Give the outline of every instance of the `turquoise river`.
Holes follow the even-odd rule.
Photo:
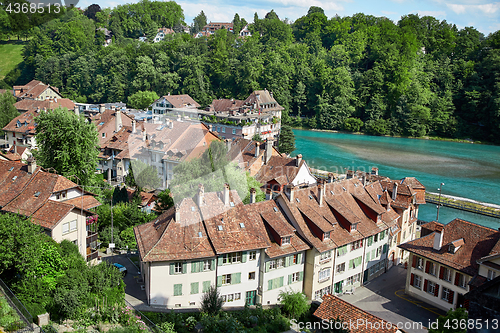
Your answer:
[[[500,205],[500,147],[467,143],[373,136],[301,130],[294,130],[297,148],[291,155],[301,154],[311,167],[336,172],[343,172],[346,168],[368,171],[374,166],[379,168],[379,174],[395,179],[411,176],[415,177],[426,187],[427,191],[437,193],[440,183],[444,183],[442,193]],[[439,222],[446,223],[457,217],[496,229],[500,227],[500,219],[488,217],[441,206],[439,214]],[[420,208],[419,219],[429,221],[436,219],[436,205],[426,204]]]

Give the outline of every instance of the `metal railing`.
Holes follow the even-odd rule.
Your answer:
[[[11,307],[16,311],[20,318],[26,326],[22,329],[16,331],[18,332],[24,332],[33,331],[33,318],[21,302],[4,282],[0,278],[0,294],[3,294]]]
[[[457,209],[471,212],[496,218],[500,218],[500,212],[495,212],[490,208],[480,208],[458,202],[454,202],[446,201],[442,199],[438,200],[431,196],[426,196],[426,202],[433,204],[439,204],[443,206]],[[476,204],[479,205],[481,204]]]
[[[125,301],[126,305],[133,310],[136,315],[140,317],[143,322],[145,323],[148,328],[149,332],[154,333],[164,333],[160,328],[145,315],[140,311],[138,310],[131,304],[126,300]]]

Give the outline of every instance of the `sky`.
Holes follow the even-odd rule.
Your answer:
[[[183,9],[186,23],[190,25],[195,17],[203,10],[207,17],[207,21],[218,22],[231,22],[235,13],[249,22],[253,22],[254,13],[258,14],[260,18],[273,9],[278,15],[280,19],[286,19],[293,21],[307,14],[309,6],[317,6],[323,8],[328,18],[338,15],[342,17],[360,13],[379,17],[384,16],[396,22],[404,15],[411,14],[418,14],[422,16],[432,16],[440,20],[445,20],[449,23],[456,25],[458,29],[472,26],[487,36],[490,33],[500,30],[500,1],[482,0],[353,0],[337,0],[331,1],[323,0],[248,0],[237,4],[233,1],[225,0],[182,0],[177,2]],[[77,7],[84,8],[94,3],[98,4],[102,7],[114,7],[121,4],[139,2],[127,0],[80,0]]]

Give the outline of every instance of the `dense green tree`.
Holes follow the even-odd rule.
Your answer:
[[[156,207],[155,207],[159,212],[163,212],[174,206],[174,201],[169,189],[168,189],[161,191],[158,195],[158,199],[156,203]]]
[[[449,310],[445,316],[439,316],[437,320],[437,327],[429,327],[429,333],[463,333],[467,332],[467,327],[461,330],[461,323],[467,323],[468,316],[466,310],[463,308],[459,308],[455,310]],[[458,325],[454,325],[454,323],[458,323]]]
[[[157,169],[154,167],[143,162],[139,160],[132,160],[130,164],[130,169],[133,169],[132,174],[134,178],[135,184],[138,189],[148,188],[150,189],[154,189],[161,186],[161,180],[158,175]],[[128,180],[129,184],[134,184],[134,183],[129,176]]]
[[[0,135],[3,135],[5,133],[1,129],[6,126],[9,122],[20,114],[14,106],[16,102],[16,98],[8,91],[7,91],[0,95]]]
[[[217,314],[222,309],[223,301],[222,297],[220,294],[220,290],[214,284],[202,295],[201,304],[201,311],[208,314],[213,315]]]
[[[193,19],[193,23],[190,30],[191,34],[195,34],[202,30],[205,25],[206,27],[207,23],[207,18],[203,10]]]
[[[287,125],[283,125],[281,128],[279,142],[278,149],[281,153],[285,154],[289,154],[295,150],[295,137],[291,127]]]
[[[58,109],[41,112],[36,118],[36,140],[38,148],[33,153],[39,164],[46,168],[53,168],[60,174],[67,177],[74,176],[78,177],[75,181],[82,185],[91,185],[95,180],[95,171],[97,167],[98,159],[98,143],[97,130],[94,124],[87,121],[82,115],[78,116],[73,112],[62,108],[56,108]]]
[[[128,104],[132,107],[138,109],[145,109],[149,107],[155,100],[159,99],[159,96],[153,91],[139,91],[135,93],[128,97]]]
[[[97,17],[96,16],[97,13],[101,12],[101,7],[97,4],[93,4],[91,5],[85,9],[84,14],[86,16],[90,19],[96,21]]]
[[[280,303],[284,312],[288,314],[292,318],[298,319],[309,310],[310,306],[309,302],[305,294],[301,292],[286,291],[281,291],[279,295]]]

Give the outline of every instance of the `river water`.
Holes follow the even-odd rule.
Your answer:
[[[379,168],[379,174],[395,179],[400,179],[407,176],[415,177],[431,192],[438,192],[440,183],[444,183],[441,190],[443,194],[458,196],[495,204],[500,204],[500,147],[496,146],[440,141],[360,135],[302,130],[294,130],[297,148],[291,155],[301,154],[311,167],[341,173],[347,168],[357,170],[370,171],[374,166]],[[449,208],[441,207],[439,213],[439,222],[446,223],[457,217],[496,229],[500,227],[500,219],[492,218]],[[418,219],[429,221],[436,219],[436,205],[428,204],[421,206]]]

